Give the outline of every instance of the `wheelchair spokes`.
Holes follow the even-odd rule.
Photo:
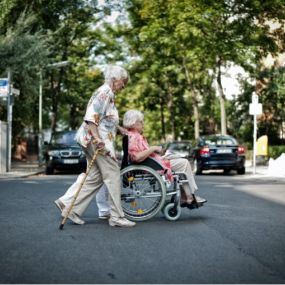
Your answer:
[[[165,203],[166,192],[165,185],[159,175],[153,169],[143,166],[144,167],[136,166],[129,166],[122,171],[121,176],[121,195],[122,205],[125,215],[130,219],[140,221],[148,219],[156,215]]]

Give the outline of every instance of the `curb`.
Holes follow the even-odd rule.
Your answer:
[[[44,170],[40,170],[36,171],[28,172],[23,172],[13,171],[4,173],[0,173],[0,180],[9,179],[19,178],[23,178],[35,175],[38,175],[44,173]]]

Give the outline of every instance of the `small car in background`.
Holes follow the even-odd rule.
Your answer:
[[[189,160],[190,160],[192,152],[192,146],[191,141],[185,140],[181,140],[183,141],[174,141],[170,142],[165,145],[166,153],[169,152],[180,156]]]
[[[224,173],[227,173],[234,169],[239,174],[245,174],[245,148],[239,144],[235,138],[231,136],[227,135],[207,135],[199,138],[197,145],[193,150],[194,170],[197,174],[201,174],[203,170],[209,170],[220,169],[224,170]]]
[[[74,139],[75,137],[76,131],[64,131],[62,132],[58,132],[54,134],[52,138],[50,143],[45,145],[44,157],[46,164],[46,174],[53,174],[55,170],[71,171],[74,172],[85,171],[87,165],[86,158],[83,152],[79,146]]]

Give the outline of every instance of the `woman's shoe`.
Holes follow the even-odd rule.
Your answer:
[[[197,203],[205,203],[208,201],[206,199],[199,196],[195,195],[195,200],[196,198]]]

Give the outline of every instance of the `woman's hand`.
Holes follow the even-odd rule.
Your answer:
[[[162,147],[160,146],[153,146],[149,147],[153,150],[151,151],[159,154],[162,152]]]

